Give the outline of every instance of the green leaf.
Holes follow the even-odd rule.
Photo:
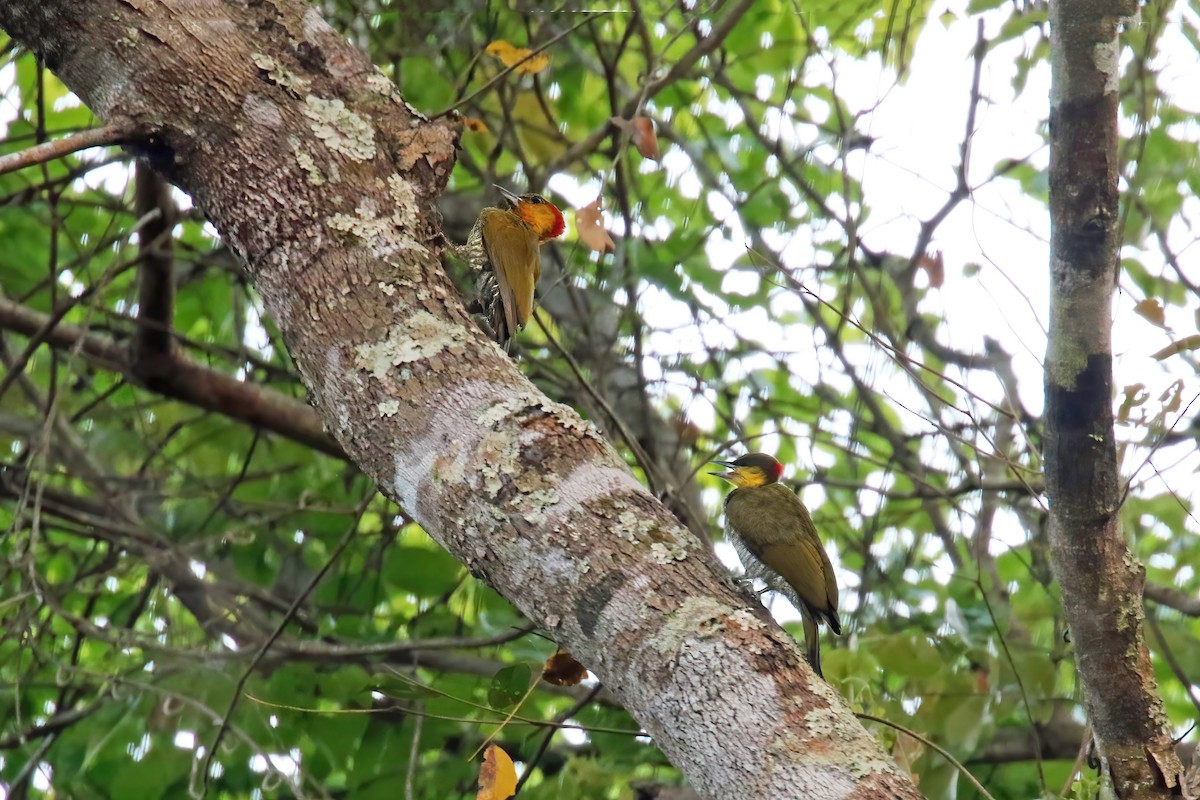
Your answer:
[[[489,685],[487,694],[489,706],[501,710],[508,710],[517,704],[525,695],[531,684],[533,673],[531,666],[527,663],[521,662],[503,668],[496,672]]]

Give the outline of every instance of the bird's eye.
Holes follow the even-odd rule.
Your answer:
[[[541,204],[545,203],[545,199],[538,195],[535,195],[531,198],[531,202],[535,204]]]

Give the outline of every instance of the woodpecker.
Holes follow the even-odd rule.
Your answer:
[[[538,194],[515,195],[502,187],[497,186],[507,202],[508,208],[486,208],[481,212],[468,237],[467,243],[459,252],[472,268],[480,273],[476,286],[476,310],[483,315],[489,334],[502,345],[523,328],[532,314],[535,287],[541,273],[540,244],[562,235],[565,229],[565,219],[557,207]]]
[[[785,595],[802,614],[807,659],[818,676],[822,677],[818,623],[825,622],[835,634],[842,634],[837,612],[838,588],[833,568],[808,511],[793,491],[779,481],[784,469],[778,460],[764,453],[752,453],[731,461],[713,461],[729,471],[710,473],[731,483],[736,487],[724,500],[725,534],[738,553],[748,577],[763,579],[769,588]]]

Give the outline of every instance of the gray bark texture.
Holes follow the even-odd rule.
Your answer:
[[[1050,509],[1049,528],[1052,562],[1076,654],[1076,664],[1098,754],[1120,798],[1165,798],[1181,794],[1181,768],[1169,735],[1144,636],[1142,594],[1145,573],[1127,547],[1119,521],[1121,494],[1114,436],[1111,307],[1119,264],[1118,164],[1119,29],[1125,18],[1137,14],[1137,3],[1120,0],[1059,0],[1051,3],[1052,63],[1050,200],[1052,224],[1050,326],[1045,371],[1046,413],[1044,456]]]
[[[452,121],[429,122],[403,102],[387,79],[301,0],[6,0],[0,4],[0,27],[32,50],[105,121],[129,123],[137,133],[128,145],[191,196],[247,264],[267,309],[280,328],[326,427],[346,453],[440,543],[596,673],[705,798],[918,797],[916,790],[828,685],[813,676],[793,642],[762,610],[723,584],[708,550],[638,483],[608,443],[568,407],[549,402],[472,323],[438,261],[443,244],[435,204],[454,164],[458,126]]]

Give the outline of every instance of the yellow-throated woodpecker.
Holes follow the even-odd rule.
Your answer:
[[[772,589],[785,595],[802,614],[807,658],[815,672],[822,677],[818,623],[825,622],[836,635],[842,632],[837,612],[838,588],[833,568],[808,510],[792,490],[779,482],[784,468],[777,459],[764,453],[752,453],[731,461],[714,461],[729,471],[712,473],[737,487],[725,498],[725,534],[737,551],[748,577],[761,579]]]

